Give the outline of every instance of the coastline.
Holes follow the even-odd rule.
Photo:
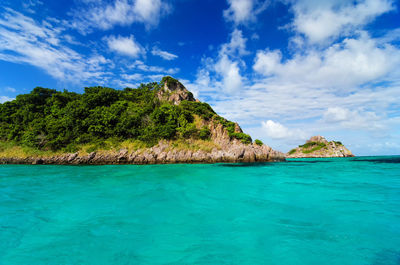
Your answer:
[[[214,148],[209,152],[202,150],[189,150],[172,148],[168,143],[162,142],[153,147],[134,151],[130,151],[126,149],[121,149],[117,151],[95,151],[87,154],[82,152],[66,153],[48,156],[30,156],[24,157],[6,156],[0,157],[0,164],[39,164],[62,165],[106,165],[129,164],[143,165],[146,164],[163,164],[186,163],[202,163],[206,164],[215,163],[233,163],[270,162],[285,161],[285,155],[278,151],[272,150],[268,145],[259,146],[255,144],[244,144],[237,142],[228,146],[223,149]]]

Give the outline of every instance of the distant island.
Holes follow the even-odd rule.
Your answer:
[[[337,141],[328,141],[322,136],[313,136],[303,145],[301,145],[289,151],[286,155],[287,158],[308,158],[329,157],[354,157],[351,151],[344,146],[341,142]]]
[[[168,76],[157,82],[142,84],[139,88],[119,90],[106,87],[87,87],[83,94],[66,91],[62,92],[37,86],[31,93],[19,95],[13,101],[0,104],[0,163],[27,164],[144,164],[167,163],[204,163],[229,162],[285,161],[285,154],[273,150],[259,140],[252,141],[251,137],[243,132],[239,125],[220,116],[207,104],[199,101],[177,80]]]

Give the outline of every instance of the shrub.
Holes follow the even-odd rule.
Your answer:
[[[290,155],[295,153],[296,151],[296,149],[293,149],[289,151],[288,154]]]
[[[344,145],[339,141],[332,141],[338,146]]]
[[[239,140],[241,140],[242,143],[246,144],[250,144],[252,142],[252,138],[247,134],[243,133],[231,133],[230,136],[231,137],[235,138]]]
[[[162,86],[166,81],[168,87],[173,84],[175,84],[179,82],[178,80],[173,78],[170,76],[166,76],[162,78],[161,82]]]
[[[257,139],[255,140],[255,144],[256,144],[260,146],[264,145],[263,144],[263,142],[261,140]]]
[[[209,140],[210,138],[211,133],[209,128],[206,126],[204,126],[200,129],[199,134],[199,138],[203,140]]]

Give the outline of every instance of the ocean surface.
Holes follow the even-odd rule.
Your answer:
[[[186,264],[355,264],[387,265],[400,264],[400,157],[360,157],[356,158],[313,159],[294,159],[283,163],[188,165],[184,164],[140,166],[130,165],[108,166],[88,166],[0,165],[0,264]]]

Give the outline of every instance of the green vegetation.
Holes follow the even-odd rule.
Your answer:
[[[317,151],[323,148],[326,148],[326,144],[321,142],[309,142],[303,145],[298,146],[303,149],[302,151],[304,154],[313,153],[311,152]],[[303,150],[306,149],[307,149],[309,150]],[[307,148],[312,148],[310,149]]]
[[[7,144],[32,152],[36,151],[45,152],[73,152],[79,150],[93,151],[115,148],[123,143],[133,146],[148,147],[155,145],[160,139],[173,140],[173,141],[189,139],[205,141],[209,140],[211,135],[209,127],[200,125],[195,121],[195,117],[205,120],[214,119],[227,127],[230,136],[239,139],[245,143],[251,143],[251,137],[246,134],[235,132],[235,124],[217,115],[208,104],[191,101],[182,101],[180,105],[158,100],[156,94],[164,82],[179,82],[171,77],[164,77],[161,84],[155,82],[141,85],[138,89],[126,88],[122,91],[106,87],[89,87],[81,94],[65,91],[61,92],[51,89],[37,87],[31,93],[18,95],[15,100],[0,105],[0,152],[4,152]]]
[[[241,140],[241,142],[245,144],[249,144],[252,143],[252,138],[247,134],[240,132],[235,132],[235,127],[236,127],[235,123],[227,120],[222,117],[215,115],[214,118],[214,120],[223,125],[227,130],[230,138],[235,138],[239,140]]]
[[[179,82],[178,80],[173,78],[170,76],[166,76],[162,78],[161,83],[162,84],[164,84],[166,82],[168,87],[170,87],[170,86]]]
[[[344,145],[339,141],[332,141],[334,142],[336,146],[339,146]]]
[[[263,142],[261,140],[257,139],[255,140],[255,144],[256,144],[260,146],[264,145],[263,144]]]
[[[293,149],[289,151],[288,154],[290,155],[295,153],[296,151],[296,149]]]

